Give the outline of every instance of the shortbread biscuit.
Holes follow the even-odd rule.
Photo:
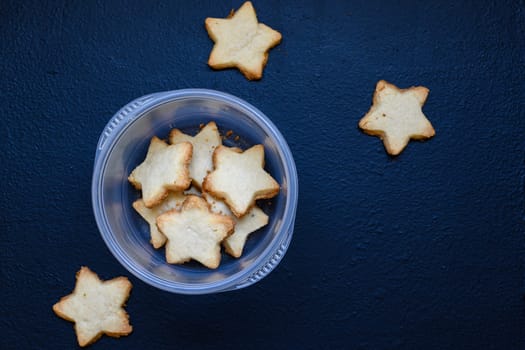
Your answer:
[[[205,23],[206,30],[215,44],[210,55],[208,62],[209,66],[215,69],[238,68],[247,79],[252,80],[256,80],[261,79],[264,67],[268,58],[268,51],[273,47],[280,43],[282,36],[279,32],[272,29],[264,24],[258,22],[256,13],[251,2],[247,1],[239,8],[237,12],[232,12],[228,18],[206,18]]]
[[[190,174],[193,184],[199,188],[201,188],[203,179],[213,168],[212,156],[215,149],[218,146],[222,143],[221,137],[216,124],[212,121],[202,128],[198,134],[193,137],[183,133],[178,129],[173,129],[170,133],[169,140],[171,144],[176,144],[182,142],[190,142],[193,147],[192,159],[189,168]]]
[[[162,233],[167,237],[166,248],[166,259],[168,263],[183,263],[193,259],[210,268],[214,269],[218,267],[221,259],[220,247],[220,243],[233,232],[235,223],[232,218],[223,215],[211,213],[207,203],[204,199],[190,194],[184,202],[181,211],[171,210],[161,215],[157,219],[157,224]]]
[[[151,208],[146,207],[143,200],[141,199],[136,200],[132,205],[135,210],[141,215],[143,219],[147,221],[150,227],[150,241],[154,248],[157,249],[163,246],[166,242],[166,238],[158,229],[156,222],[157,217],[163,213],[172,209],[180,210],[186,197],[183,192],[170,192],[166,198],[159,204]]]
[[[239,258],[242,254],[247,238],[251,233],[268,224],[269,217],[257,206],[252,207],[242,218],[236,218],[225,203],[215,198],[209,194],[203,192],[203,196],[210,205],[211,212],[231,216],[235,222],[234,232],[224,240],[221,242],[227,253],[236,258]]]
[[[105,281],[101,281],[98,276],[87,267],[83,267],[76,273],[76,285],[72,294],[63,297],[60,301],[53,305],[53,311],[60,317],[64,319],[75,323],[74,327],[76,332],[78,343],[82,348],[94,342],[104,334],[114,337],[126,336],[132,332],[132,327],[129,322],[129,316],[123,308],[123,306],[129,296],[132,286],[127,277],[120,277]]]
[[[210,193],[215,197],[224,200],[236,217],[242,217],[255,203],[257,199],[271,198],[277,195],[280,189],[279,185],[271,175],[264,170],[264,146],[259,144],[254,146],[243,152],[237,149],[228,148],[222,145],[216,148],[213,156],[214,170],[207,175],[203,183],[203,190]]]
[[[419,86],[406,89],[401,89],[381,79],[377,84],[373,98],[373,104],[368,113],[359,121],[359,127],[367,134],[378,136],[382,139],[387,152],[391,155],[398,155],[407,145],[410,139],[420,140],[429,138],[435,135],[435,131],[429,120],[425,116],[422,111],[422,107],[426,100],[429,90],[425,87]]]
[[[136,167],[129,176],[128,179],[136,188],[142,190],[142,198],[146,207],[151,208],[161,202],[167,195],[169,190],[176,191],[180,191],[184,190],[190,186],[191,180],[189,174],[189,166],[192,155],[192,145],[188,142],[184,142],[174,145],[169,145],[156,137],[152,137],[146,158],[143,163]]]

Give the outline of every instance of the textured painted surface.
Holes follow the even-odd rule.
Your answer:
[[[73,288],[75,271],[85,264],[105,278],[126,275],[135,283],[128,307],[135,333],[119,340],[104,338],[92,347],[99,349],[159,349],[266,348],[429,349],[525,349],[524,245],[525,17],[524,1],[335,1],[329,5],[319,1],[255,1],[260,20],[282,32],[284,41],[272,51],[261,82],[248,82],[235,70],[212,72],[205,63],[212,45],[202,25],[205,16],[224,16],[241,1],[156,2],[126,1],[0,2],[0,149],[1,153],[0,242],[0,349],[74,348],[75,340],[72,325],[53,315],[51,305]],[[280,266],[268,277],[249,289],[219,295],[192,297],[162,293],[132,277],[111,255],[100,237],[91,211],[90,188],[93,157],[99,134],[113,113],[132,99],[147,93],[189,87],[205,87],[232,93],[257,106],[275,122],[289,142],[298,168],[301,189],[294,241]],[[373,89],[378,79],[385,79],[399,86],[424,85],[431,89],[424,111],[436,129],[437,136],[426,143],[411,143],[398,158],[388,158],[378,139],[360,133],[356,123],[370,106]]]

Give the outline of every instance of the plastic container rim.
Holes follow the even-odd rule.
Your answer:
[[[298,196],[298,181],[296,168],[291,151],[283,136],[277,128],[264,113],[244,100],[226,93],[207,89],[182,89],[151,94],[133,100],[116,113],[106,125],[97,145],[94,165],[92,185],[92,199],[94,215],[101,235],[107,246],[118,261],[129,271],[144,282],[163,290],[176,293],[189,294],[206,294],[242,288],[252,284],[249,279],[266,267],[262,278],[277,266],[287,250],[293,234]],[[220,281],[196,284],[176,282],[160,278],[142,269],[117,243],[112,234],[105,215],[104,205],[99,194],[102,192],[102,180],[109,156],[121,135],[138,119],[149,111],[166,103],[186,99],[203,99],[214,100],[238,108],[275,140],[278,145],[277,149],[280,158],[284,165],[284,173],[287,180],[288,192],[280,232],[254,261],[249,268],[244,269]]]

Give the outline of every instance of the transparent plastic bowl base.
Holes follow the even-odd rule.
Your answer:
[[[284,138],[273,123],[260,111],[248,103],[234,96],[218,91],[202,89],[184,89],[147,95],[130,102],[114,115],[101,134],[96,151],[92,184],[92,201],[95,218],[103,239],[114,256],[127,270],[146,283],[169,292],[187,294],[206,294],[238,289],[252,285],[270,273],[278,264],[286,253],[293,234],[298,196],[298,178],[292,154]],[[154,135],[166,140],[171,128],[177,128],[189,134],[197,134],[200,125],[214,120],[223,136],[230,130],[235,134],[224,139],[224,144],[246,149],[255,144],[263,144],[265,151],[265,169],[282,185],[279,194],[270,200],[258,201],[258,205],[269,215],[269,224],[248,236],[242,256],[236,259],[222,252],[221,265],[216,269],[209,269],[193,261],[183,264],[166,264],[164,248],[154,249],[150,243],[149,226],[132,208],[132,202],[140,197],[140,193],[129,184],[127,177],[134,168],[144,160],[150,140]]]

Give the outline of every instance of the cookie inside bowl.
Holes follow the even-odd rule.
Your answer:
[[[93,185],[93,198],[95,214],[103,237],[111,251],[120,262],[139,278],[157,287],[168,291],[191,294],[201,294],[239,288],[252,284],[267,274],[279,262],[287,248],[291,238],[297,198],[297,178],[291,154],[284,140],[273,124],[258,110],[233,96],[216,92],[192,89],[157,95],[137,108],[120,127],[97,153]],[[219,268],[210,269],[194,261],[176,265],[167,263],[164,248],[154,249],[150,242],[149,226],[132,207],[132,203],[140,197],[140,193],[127,182],[127,177],[134,168],[144,160],[151,138],[155,136],[167,140],[170,130],[176,128],[190,135],[198,134],[201,125],[212,121],[216,122],[225,146],[238,147],[244,150],[256,144],[263,144],[265,152],[265,169],[281,186],[277,196],[269,200],[261,200],[256,203],[269,217],[268,224],[250,235],[247,240],[241,257],[235,259],[223,251]]]

